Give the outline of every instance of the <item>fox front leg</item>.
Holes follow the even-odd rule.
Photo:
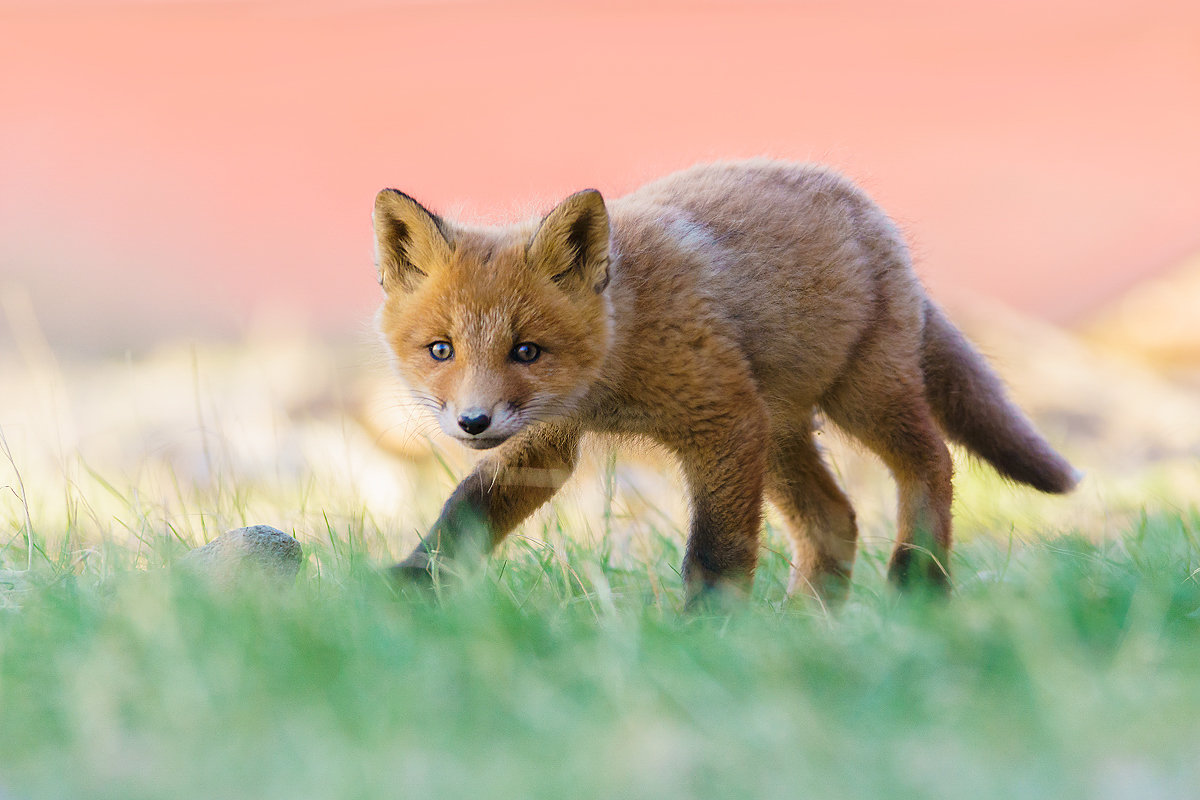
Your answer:
[[[431,586],[434,573],[442,569],[451,574],[478,563],[522,521],[548,500],[569,478],[578,459],[579,437],[578,431],[540,425],[515,436],[484,458],[450,496],[430,531],[410,555],[391,569],[393,577],[402,582]]]
[[[758,557],[766,461],[766,419],[751,406],[696,427],[691,443],[680,451],[681,461],[691,497],[692,517],[682,573],[688,608],[715,601],[719,608],[729,596],[743,597],[749,594]]]

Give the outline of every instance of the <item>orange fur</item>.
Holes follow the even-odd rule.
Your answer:
[[[951,541],[951,464],[942,431],[996,465],[1004,474],[1047,491],[1067,491],[1075,474],[1006,399],[1001,384],[976,352],[925,296],[898,231],[885,214],[849,181],[823,167],[754,160],[698,166],[662,179],[606,204],[594,190],[574,194],[544,217],[502,228],[470,228],[442,220],[399,191],[380,192],[375,211],[380,277],[386,296],[378,321],[400,373],[451,436],[488,453],[447,503],[429,535],[397,572],[423,579],[436,559],[449,563],[489,549],[560,487],[575,465],[580,437],[589,433],[649,436],[677,454],[690,492],[692,519],[683,572],[690,600],[716,587],[745,591],[754,575],[764,495],[787,519],[795,554],[792,589],[810,588],[834,600],[844,592],[853,564],[857,534],[853,509],[823,462],[811,435],[817,410],[879,454],[899,486],[898,539],[889,574],[901,586],[915,579],[945,586]]]

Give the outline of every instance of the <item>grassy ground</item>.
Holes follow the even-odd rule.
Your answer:
[[[839,452],[838,467],[861,511],[864,543],[849,604],[836,615],[784,597],[788,568],[779,532],[770,524],[754,598],[730,618],[688,617],[679,612],[683,511],[677,484],[652,454],[615,462],[598,450],[558,502],[527,524],[470,586],[434,604],[393,594],[376,569],[402,553],[427,523],[465,465],[437,449],[401,460],[383,454],[336,400],[302,387],[345,384],[317,348],[287,355],[169,353],[127,365],[65,365],[31,371],[0,399],[0,797],[32,798],[717,797],[1170,798],[1190,795],[1200,783],[1200,518],[1189,507],[1196,466],[1132,483],[1096,468],[1075,499],[1043,499],[964,464],[958,479],[956,593],[948,604],[897,599],[881,577],[891,533],[891,489],[868,458]],[[229,528],[260,521],[294,532],[306,548],[305,566],[295,585],[220,592],[170,568],[179,554]]]
[[[510,546],[477,583],[437,604],[393,596],[376,573],[343,544],[312,546],[308,569],[294,588],[249,587],[233,595],[216,593],[176,572],[134,570],[132,553],[109,553],[112,573],[102,582],[61,565],[47,585],[22,595],[22,611],[0,614],[0,772],[17,796],[118,798],[631,797],[947,797],[1143,798],[1188,796],[1200,779],[1200,519],[1147,518],[1118,540],[1101,545],[1073,535],[1023,542],[978,541],[962,547],[956,561],[959,590],[951,603],[898,602],[881,584],[878,550],[863,555],[852,601],[833,618],[806,604],[780,603],[775,591],[785,578],[782,559],[768,557],[755,599],[731,618],[691,618],[678,613],[677,542],[658,540],[652,572],[617,568],[601,548]]]

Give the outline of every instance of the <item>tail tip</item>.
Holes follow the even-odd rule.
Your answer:
[[[1074,490],[1085,477],[1087,473],[1063,461],[1062,470],[1056,470],[1052,476],[1048,477],[1035,487],[1044,492],[1054,494],[1067,494]]]
[[[1087,471],[1071,466],[1068,473],[1068,482],[1066,486],[1066,491],[1070,491],[1076,488],[1084,479],[1087,475]]]
[[[1076,468],[1060,455],[1046,446],[1031,449],[1037,453],[1037,457],[1016,463],[991,461],[993,465],[1005,476],[1031,487],[1043,493],[1060,495],[1069,493],[1076,488],[1087,474]],[[1023,454],[1029,456],[1031,452],[1027,451]]]

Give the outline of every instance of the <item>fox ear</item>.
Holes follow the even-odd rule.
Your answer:
[[[609,278],[609,243],[610,231],[608,214],[601,194],[592,188],[572,195],[557,206],[543,219],[527,250],[527,258],[530,265],[546,274],[566,291],[590,291],[598,294],[606,288]]]
[[[376,236],[377,260],[381,285],[387,290],[397,287],[404,291],[413,291],[426,276],[450,261],[451,249],[445,223],[410,197],[394,189],[383,189],[376,197],[373,217]]]

